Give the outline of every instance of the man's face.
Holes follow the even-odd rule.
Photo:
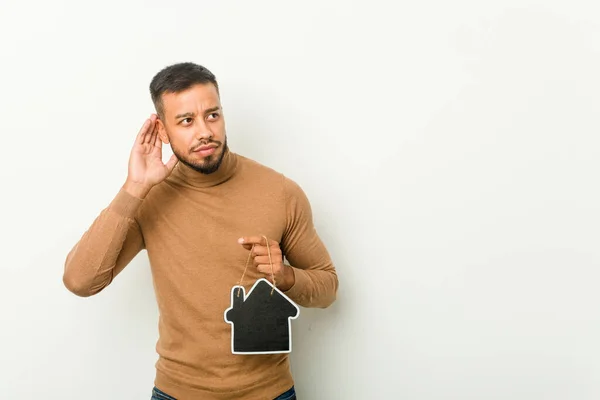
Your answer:
[[[195,85],[185,91],[177,93],[166,93],[162,94],[163,112],[163,117],[158,120],[160,137],[164,144],[170,143],[173,152],[181,162],[198,171],[207,174],[214,172],[218,169],[227,148],[227,141],[224,120],[219,97],[216,88],[212,83]]]

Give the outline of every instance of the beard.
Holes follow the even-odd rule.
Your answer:
[[[209,141],[204,144],[218,144],[217,150],[215,153],[205,157],[201,162],[192,162],[189,158],[185,157],[172,146],[171,147],[174,154],[180,162],[194,170],[203,174],[211,174],[217,171],[219,168],[228,149],[227,137],[225,137],[224,144],[216,141]]]

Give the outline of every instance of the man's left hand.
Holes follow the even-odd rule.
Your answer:
[[[271,240],[267,243],[264,236],[246,236],[238,239],[238,243],[242,245],[247,250],[252,250],[251,258],[253,258],[253,266],[262,274],[281,291],[287,291],[295,284],[295,276],[292,267],[284,264],[282,252],[279,244],[276,240]],[[272,275],[276,279],[273,283]]]

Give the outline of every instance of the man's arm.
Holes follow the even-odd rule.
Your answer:
[[[112,281],[144,247],[143,238],[136,220],[135,215],[143,200],[134,196],[122,188],[109,205],[96,218],[92,224],[68,254],[66,258],[63,279],[64,284],[70,291],[79,296],[86,297],[96,294],[109,285]]]
[[[298,304],[305,307],[313,307],[324,308],[330,305],[335,301],[339,284],[335,267],[327,250],[320,238],[314,226],[311,206],[306,195],[299,185],[288,178],[284,178],[284,182],[286,209],[286,225],[281,244],[281,248],[285,257],[289,262],[293,270],[295,283],[285,294]]]
[[[63,282],[68,289],[79,296],[92,296],[110,284],[113,280],[144,247],[144,242],[136,216],[143,201],[153,187],[168,177],[178,161],[174,153],[165,165],[162,160],[162,142],[158,133],[157,115],[153,114],[143,125],[137,135],[130,154],[127,180],[110,204],[98,215],[93,223],[67,255],[63,278]]]

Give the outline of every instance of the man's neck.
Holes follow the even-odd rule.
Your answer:
[[[209,174],[202,173],[187,165],[181,162],[179,162],[173,172],[174,177],[181,180],[194,187],[209,187],[218,185],[230,179],[235,173],[238,163],[237,155],[233,153],[227,148],[224,153],[222,161],[219,167],[216,171]]]

